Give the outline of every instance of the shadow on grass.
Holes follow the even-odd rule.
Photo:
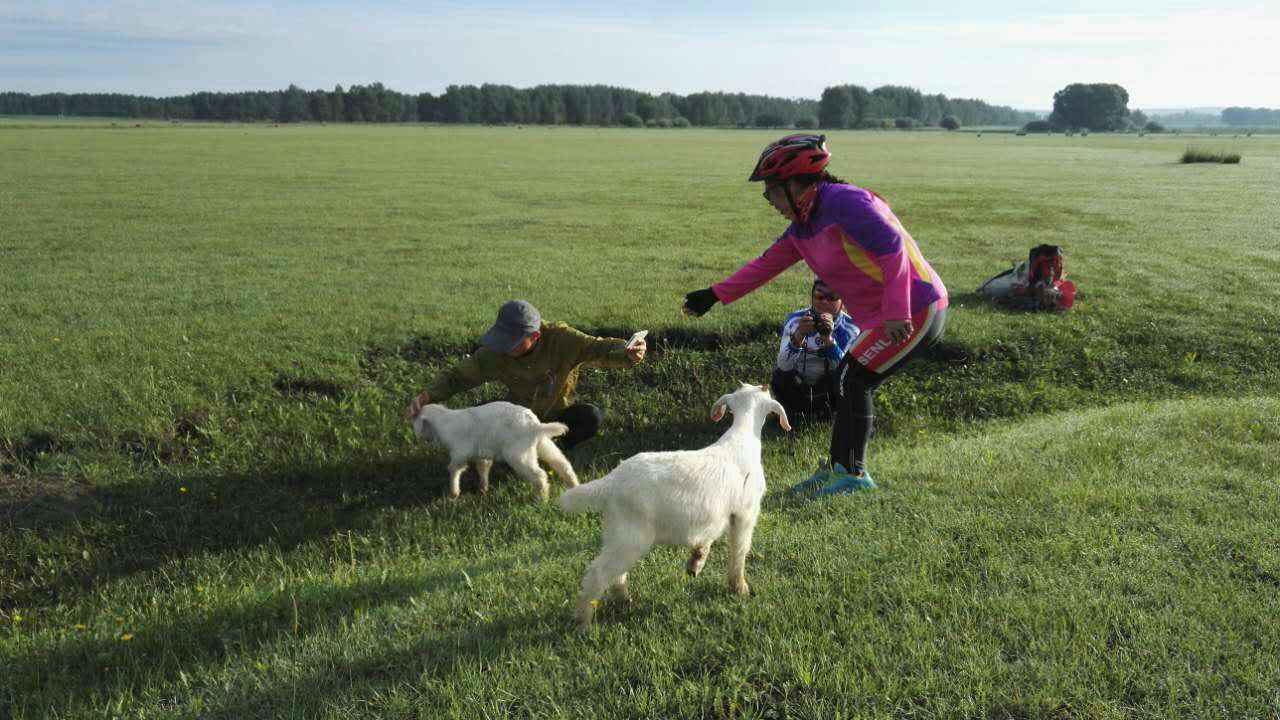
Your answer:
[[[14,557],[16,575],[32,577],[32,582],[16,590],[9,600],[22,607],[56,604],[61,595],[89,590],[107,581],[182,558],[274,544],[287,551],[311,540],[366,527],[372,514],[383,508],[419,507],[440,500],[446,493],[442,470],[417,458],[405,457],[392,459],[356,460],[312,467],[281,464],[250,473],[188,471],[176,476],[164,468],[128,482],[94,487],[80,486],[76,493],[47,493],[39,497],[0,503],[0,519],[9,531],[28,530],[59,544],[58,534],[67,529],[94,538],[92,552],[52,577],[39,572],[40,557]]]
[[[283,587],[264,597],[251,595],[252,602],[242,601],[146,626],[125,628],[105,635],[100,629],[70,635],[48,647],[16,656],[6,671],[9,698],[0,692],[0,716],[12,709],[32,711],[63,708],[86,697],[114,695],[131,682],[127,677],[131,671],[148,676],[148,684],[175,681],[183,672],[193,676],[210,666],[272,654],[281,643],[295,642],[340,629],[360,613],[403,604],[424,593],[463,591],[474,580],[493,573],[506,574],[532,554],[540,558],[581,552],[582,544],[557,543],[466,565],[465,572],[448,571],[407,578],[352,579],[337,572],[333,582],[309,581]],[[494,624],[466,628],[443,635],[392,659],[382,656],[357,662],[339,676],[357,678],[390,668],[403,668],[415,674],[425,660],[443,674],[459,653],[476,652],[494,635],[500,642],[516,629],[536,626],[545,619],[541,614],[518,618],[503,618]],[[309,707],[320,707],[329,699],[316,691],[332,683],[332,667],[226,708],[235,717],[258,716],[263,706],[291,706],[304,694]],[[566,614],[563,633],[547,633],[558,637],[568,633],[570,625]],[[119,638],[125,630],[132,636],[127,643]]]
[[[312,541],[369,528],[387,510],[426,509],[448,503],[450,514],[474,514],[477,532],[492,518],[492,502],[477,502],[475,477],[464,478],[461,499],[447,498],[446,469],[438,447],[427,456],[348,459],[324,465],[269,464],[254,472],[201,471],[183,467],[181,474],[167,467],[115,484],[96,486],[74,483],[74,489],[61,490],[62,481],[49,480],[38,488],[33,475],[19,476],[34,489],[19,499],[0,496],[0,530],[7,532],[31,531],[46,548],[74,548],[74,552],[52,563],[35,552],[0,554],[4,575],[17,578],[18,584],[0,597],[6,607],[33,608],[52,606],[120,578],[183,559],[271,545],[285,553]],[[702,447],[714,441],[728,425],[693,421],[634,431],[612,427],[605,438],[594,438],[568,452],[583,482],[595,479],[637,452]],[[492,493],[513,482],[520,497],[532,497],[526,483],[499,462],[491,476]],[[564,487],[557,479],[551,479],[553,496]],[[80,554],[87,542],[91,552]]]
[[[546,627],[537,630],[544,620],[543,612],[501,617],[483,625],[466,625],[433,637],[421,639],[393,652],[368,654],[332,667],[318,667],[294,680],[247,693],[206,709],[204,717],[234,719],[281,715],[317,717],[343,698],[354,694],[364,698],[383,689],[405,684],[415,684],[421,678],[447,678],[461,665],[471,660],[487,661],[504,656],[513,649],[562,642],[572,631],[567,619],[562,628]]]

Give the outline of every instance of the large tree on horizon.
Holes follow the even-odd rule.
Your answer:
[[[1055,93],[1053,109],[1050,120],[1055,127],[1099,131],[1121,130],[1127,128],[1129,111],[1127,105],[1129,98],[1127,91],[1119,85],[1106,83],[1082,84],[1073,83]]]

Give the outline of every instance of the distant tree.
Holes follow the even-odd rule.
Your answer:
[[[780,114],[768,112],[757,115],[754,119],[754,126],[762,128],[774,128],[782,126],[785,122]]]
[[[657,108],[657,101],[650,95],[646,94],[636,99],[636,108],[635,112],[641,119],[646,121],[655,117]]]
[[[916,119],[909,117],[899,117],[894,120],[894,127],[901,130],[911,130],[916,128],[917,124]]]
[[[622,119],[622,125],[629,127],[641,127],[644,125],[644,121],[637,113],[625,113]]]
[[[438,121],[438,100],[430,93],[422,93],[417,97],[418,109],[418,117],[420,122],[434,122]]]
[[[329,97],[328,93],[322,90],[318,90],[309,93],[307,98],[308,106],[308,113],[311,120],[321,122],[327,122],[331,120]]]
[[[281,106],[280,121],[290,123],[303,121],[307,119],[307,101],[306,94],[298,86],[291,84],[285,92]]]
[[[949,131],[957,130],[960,126],[959,121],[953,116],[948,115],[948,116],[943,117],[939,123],[939,126]]]
[[[677,116],[671,119],[671,127],[684,128],[690,127],[691,123],[688,119],[682,116]]]
[[[819,105],[818,121],[821,128],[838,129],[847,127],[853,104],[852,98],[847,88],[843,86],[827,87],[823,93]]]
[[[806,116],[797,119],[794,124],[795,128],[800,129],[813,129],[817,127],[818,123],[816,118]]]
[[[1059,127],[1103,131],[1124,129],[1127,125],[1129,95],[1124,88],[1115,84],[1077,84],[1070,85],[1055,93],[1051,123]]]
[[[1133,126],[1140,128],[1145,127],[1150,120],[1140,109],[1135,109],[1130,112],[1129,119]]]
[[[345,92],[339,83],[328,96],[330,117],[336,121],[342,121],[345,117]]]
[[[1166,128],[1160,122],[1152,120],[1146,123],[1144,127],[1145,131],[1149,133],[1157,134],[1166,132]]]
[[[1023,130],[1028,133],[1046,133],[1050,132],[1052,128],[1051,123],[1047,120],[1034,120],[1025,124]]]

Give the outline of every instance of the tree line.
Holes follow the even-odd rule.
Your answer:
[[[1247,107],[1228,107],[1221,111],[1222,122],[1227,125],[1237,127],[1247,127],[1280,126],[1280,109],[1257,108]]]
[[[281,91],[200,92],[168,98],[109,93],[0,93],[0,115],[45,115],[223,121],[324,122],[428,122],[481,124],[505,124],[806,127],[841,128],[937,125],[948,116],[965,125],[1016,125],[1035,115],[989,105],[979,100],[949,99],[942,95],[926,95],[911,87],[886,86],[870,90],[851,84],[825,90],[821,101],[707,91],[685,95],[670,93],[654,94],[605,85],[543,85],[523,89],[497,84],[449,86],[443,94],[404,94],[377,83],[326,90],[304,90],[293,84]]]
[[[107,93],[53,93],[34,95],[11,92],[0,93],[0,115],[45,115],[224,121],[323,122],[430,122],[476,124],[517,124],[622,125],[635,118],[648,125],[744,126],[751,125],[790,126],[817,115],[817,101],[730,93],[704,92],[682,96],[670,93],[655,95],[624,88],[599,85],[543,85],[526,89],[497,84],[449,86],[443,94],[404,94],[377,84],[308,91],[291,84],[285,91],[203,92],[171,97],[154,97]]]
[[[112,93],[53,93],[34,95],[10,92],[0,93],[0,115],[53,115],[188,120],[297,122],[301,121],[374,122],[397,122],[418,120],[418,96],[402,94],[375,83],[368,86],[354,85],[345,91],[340,84],[331,91],[319,90],[305,91],[294,85],[278,91],[206,92],[163,98]]]
[[[905,127],[915,124],[938,127],[945,118],[952,118],[957,126],[1017,126],[1039,117],[1036,113],[1021,111],[1005,106],[994,106],[980,100],[970,99],[951,99],[941,94],[924,94],[912,87],[888,85],[869,90],[857,85],[839,85],[824,89],[820,102],[818,125],[824,128],[862,128]]]

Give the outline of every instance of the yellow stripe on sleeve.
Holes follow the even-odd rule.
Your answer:
[[[850,261],[861,271],[879,283],[884,284],[883,272],[879,266],[866,250],[855,242],[845,233],[843,229],[839,229],[845,252]]]

